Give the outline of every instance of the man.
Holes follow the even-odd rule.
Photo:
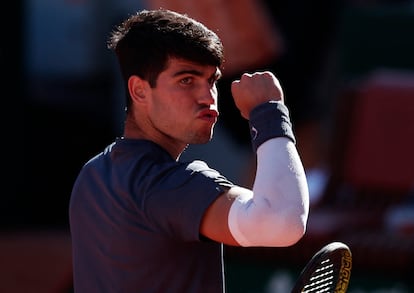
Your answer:
[[[296,149],[288,111],[283,102],[283,92],[276,77],[270,72],[247,74],[232,83],[232,92],[236,106],[251,125],[253,150],[257,151],[257,170],[253,190],[237,186],[202,161],[179,162],[180,155],[188,145],[206,143],[212,138],[214,126],[218,117],[216,83],[220,77],[223,60],[223,46],[216,34],[197,21],[172,11],[159,9],[139,12],[125,20],[111,35],[109,47],[116,52],[124,80],[127,99],[127,110],[123,135],[84,165],[74,185],[70,203],[70,223],[73,247],[74,292],[225,292],[222,249],[224,245],[287,247],[297,242],[305,232],[308,213],[308,191],[303,167]]]

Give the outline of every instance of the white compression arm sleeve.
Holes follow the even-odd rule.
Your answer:
[[[257,150],[257,170],[252,193],[245,193],[237,197],[231,207],[228,219],[230,231],[237,242],[242,246],[289,246],[297,242],[305,232],[309,209],[309,199],[308,188],[304,170],[294,143],[286,137],[279,137],[265,141]]]

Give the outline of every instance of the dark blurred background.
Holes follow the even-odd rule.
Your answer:
[[[249,20],[232,8],[244,3],[235,1],[200,1],[60,0],[14,2],[4,13],[1,51],[3,95],[15,111],[5,113],[14,126],[5,132],[14,145],[6,150],[8,173],[0,207],[0,292],[72,292],[70,242],[68,219],[68,203],[73,182],[84,163],[122,133],[123,93],[114,57],[106,47],[106,39],[113,26],[133,11],[160,5],[176,8],[194,17],[199,16],[202,5],[213,5],[215,11],[226,10],[234,19],[234,27],[229,28],[241,41],[230,41],[228,34],[222,36],[225,44],[238,44],[228,51],[228,69],[219,85],[221,114],[214,139],[209,145],[192,147],[183,155],[183,159],[201,157],[239,183],[249,186],[253,179],[254,161],[251,152],[247,122],[241,118],[231,99],[229,87],[231,81],[245,71],[268,69],[276,73],[282,84],[298,140],[298,148],[304,163],[310,187],[311,209],[307,234],[299,243],[289,248],[273,249],[260,248],[248,249],[227,247],[226,255],[229,292],[287,292],[299,271],[320,247],[330,241],[344,241],[353,250],[354,264],[349,292],[414,292],[414,283],[411,276],[414,266],[414,1],[328,1],[244,1],[254,3],[269,30],[254,32],[270,40],[269,53],[260,55],[264,47],[248,38]],[[261,58],[254,62],[242,56],[242,49],[249,44]],[[207,20],[209,25],[221,27],[219,19]]]

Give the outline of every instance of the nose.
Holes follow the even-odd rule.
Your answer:
[[[217,90],[216,86],[213,86],[209,85],[209,86],[204,88],[200,94],[198,101],[200,104],[207,105],[216,105],[217,103]]]

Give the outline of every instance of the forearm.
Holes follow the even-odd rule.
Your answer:
[[[305,231],[309,207],[308,189],[304,169],[294,143],[295,141],[287,112],[279,113],[287,110],[283,105],[280,109],[267,111],[272,107],[263,106],[268,108],[263,112],[265,116],[275,110],[280,117],[262,117],[252,122],[251,128],[257,127],[252,134],[253,146],[257,153],[257,169],[252,193],[239,196],[234,202],[229,212],[229,226],[234,238],[243,246],[285,246],[294,244],[302,237]]]

